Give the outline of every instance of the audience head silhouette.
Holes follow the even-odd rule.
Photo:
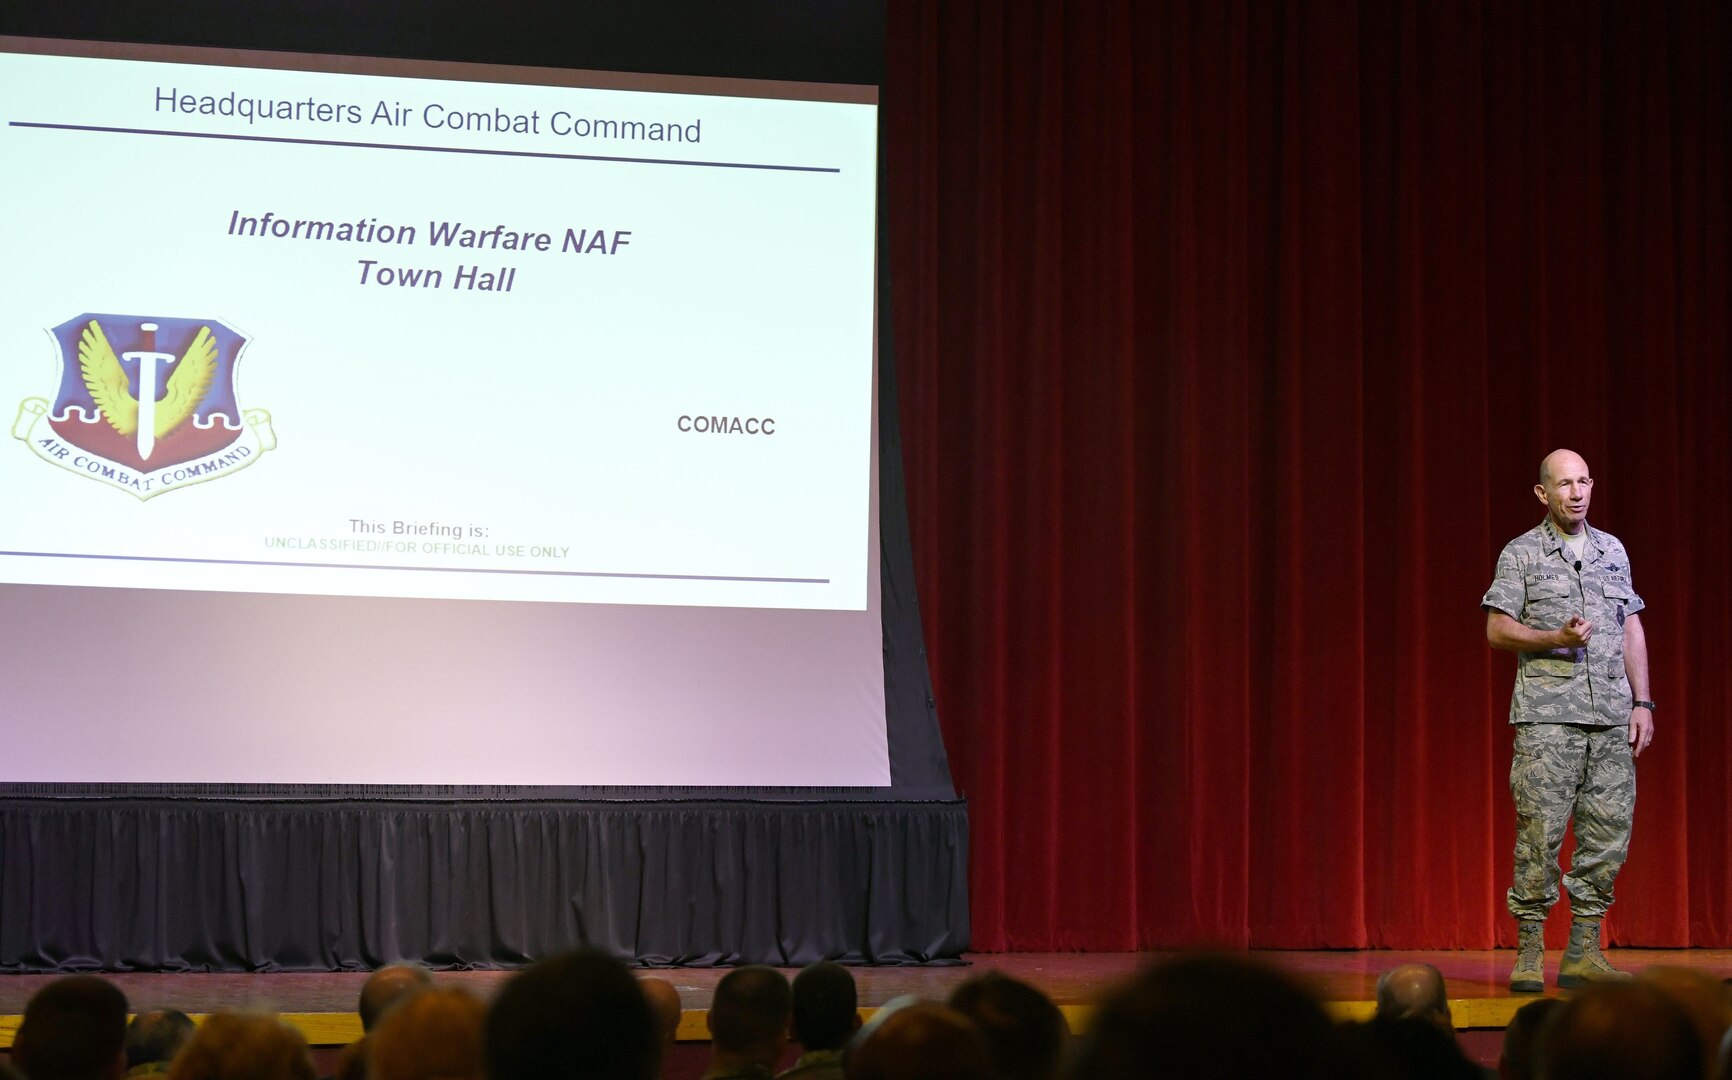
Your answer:
[[[1008,1080],[1043,1080],[1056,1074],[1069,1032],[1068,1025],[1056,1004],[1048,996],[1031,985],[998,972],[988,972],[966,980],[951,994],[949,1005],[964,1015],[978,1028],[987,1041],[995,1074]]]
[[[1499,1072],[1501,1080],[1538,1080],[1537,1043],[1545,1024],[1557,1010],[1563,1007],[1564,1002],[1557,998],[1545,998],[1525,1004],[1515,1014],[1506,1028],[1500,1053]]]
[[[1407,963],[1391,969],[1380,976],[1376,989],[1376,1017],[1380,1019],[1417,1019],[1433,1024],[1453,1037],[1453,1019],[1448,1001],[1444,979],[1439,969],[1428,963]]]
[[[1706,1074],[1702,1050],[1696,1034],[1682,1010],[1653,986],[1634,982],[1607,982],[1590,985],[1567,1002],[1548,1022],[1539,1039],[1540,1080],[1698,1080]]]
[[[37,991],[29,1000],[12,1047],[11,1060],[32,1080],[114,1080],[127,1070],[124,1048],[127,1023],[127,1002],[124,994],[110,982],[88,974],[56,979]]]
[[[640,987],[623,965],[598,951],[573,952],[534,965],[508,980],[488,1011],[485,1032],[485,1053],[490,1080],[558,1080],[581,1077],[591,1080],[652,1080],[659,1071],[660,1042],[655,1019]]]
[[[370,1080],[485,1080],[482,1040],[486,1014],[485,1006],[461,989],[430,989],[407,997],[391,1008],[367,1037],[366,1073]]]
[[[661,1041],[664,1048],[675,1044],[682,1011],[682,1003],[676,988],[666,979],[648,977],[639,979],[639,985],[655,1016]]]
[[[364,983],[359,998],[357,1009],[364,1032],[369,1032],[389,1008],[404,997],[432,987],[432,978],[426,970],[415,966],[399,964],[385,967],[373,972]]]
[[[367,1062],[371,1036],[365,1032],[360,1038],[351,1043],[340,1052],[333,1068],[331,1080],[368,1080],[368,1066]]]
[[[1376,989],[1376,1008],[1374,1017],[1356,1033],[1378,1066],[1390,1073],[1418,1080],[1477,1080],[1481,1070],[1469,1061],[1458,1045],[1443,975],[1433,964],[1408,962],[1380,975]]]
[[[244,1013],[217,1013],[207,1019],[172,1062],[168,1080],[315,1080],[316,1075],[305,1038],[298,1031],[275,1016]]]
[[[1668,966],[1656,966],[1644,969],[1637,977],[1638,981],[1654,988],[1673,1001],[1683,1012],[1696,1032],[1703,1051],[1704,1061],[1712,1066],[1720,1060],[1722,1046],[1732,1021],[1732,1003],[1728,1002],[1720,980],[1706,972],[1696,969]]]
[[[165,1064],[172,1060],[196,1030],[196,1025],[187,1014],[178,1010],[155,1010],[138,1013],[127,1027],[125,1039],[126,1062],[129,1071],[153,1064]]]
[[[1103,1000],[1073,1064],[1073,1076],[1109,1079],[1144,1077],[1157,1061],[1163,1074],[1205,1080],[1264,1076],[1295,1080],[1362,1076],[1364,1070],[1348,1038],[1338,1030],[1315,999],[1284,976],[1242,958],[1200,954],[1155,965]]]
[[[829,1051],[841,1049],[860,1027],[856,985],[852,975],[844,966],[830,962],[819,962],[808,966],[798,973],[792,984],[792,1029],[794,1037],[806,1051]]]
[[[1452,1033],[1447,1033],[1431,1020],[1419,1017],[1380,1016],[1359,1027],[1356,1032],[1369,1056],[1373,1075],[1401,1080],[1480,1080],[1482,1073],[1479,1067],[1467,1059]]]
[[[850,1050],[844,1067],[848,1080],[991,1080],[990,1050],[984,1038],[967,1018],[951,1007],[930,1002],[916,1002],[900,1007],[862,1031],[859,1041]]]
[[[786,1046],[792,1008],[791,989],[787,979],[778,971],[767,966],[751,965],[732,970],[717,983],[708,1017],[715,1065],[757,1065],[767,1069],[774,1069]]]

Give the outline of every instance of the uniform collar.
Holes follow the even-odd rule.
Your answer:
[[[1563,535],[1559,532],[1548,514],[1542,521],[1541,528],[1543,540],[1543,549],[1546,555],[1555,555],[1564,549]],[[1587,543],[1584,548],[1582,557],[1584,562],[1592,562],[1596,560],[1603,549],[1592,526],[1584,522],[1584,533]]]

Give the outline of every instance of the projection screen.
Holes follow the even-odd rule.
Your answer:
[[[885,787],[889,782],[879,590],[875,316],[876,89],[0,38],[0,415],[0,657],[8,747],[0,783],[92,785],[449,785],[457,787]]]

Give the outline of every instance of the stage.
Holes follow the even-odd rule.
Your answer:
[[[1535,996],[1510,994],[1505,985],[1514,952],[1498,951],[1262,951],[1249,954],[1289,973],[1313,987],[1339,1019],[1363,1019],[1371,1016],[1378,974],[1401,963],[1420,961],[1436,964],[1447,980],[1454,1019],[1470,1056],[1494,1065],[1501,1031],[1516,1010]],[[301,1029],[315,1048],[343,1046],[361,1034],[354,1004],[366,973],[195,974],[122,973],[107,975],[126,992],[133,1009],[176,1008],[196,1016],[223,1009],[275,1010]],[[959,983],[983,970],[999,970],[1040,987],[1062,1007],[1075,1031],[1085,1030],[1093,1006],[1120,981],[1163,953],[1002,953],[968,955],[966,965],[854,968],[861,1008],[866,1012],[905,994],[942,999]],[[665,978],[678,989],[685,1009],[677,1047],[669,1062],[668,1076],[698,1075],[707,1054],[707,1010],[714,987],[728,968],[642,968],[636,974]],[[1613,949],[1607,955],[1629,971],[1663,965],[1699,968],[1722,978],[1732,973],[1732,950]],[[54,975],[0,975],[0,1046],[9,1047],[28,996]],[[435,975],[441,984],[464,986],[483,999],[491,997],[512,971],[452,971]],[[1560,952],[1547,954],[1548,978],[1555,978]]]

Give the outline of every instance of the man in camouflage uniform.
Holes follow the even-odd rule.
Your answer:
[[[1487,639],[1493,647],[1518,652],[1519,661],[1509,716],[1516,732],[1510,783],[1517,814],[1514,882],[1507,895],[1508,908],[1520,925],[1518,956],[1510,981],[1512,991],[1543,991],[1543,922],[1559,895],[1559,855],[1566,824],[1574,818],[1576,849],[1563,885],[1570,894],[1573,924],[1558,978],[1560,987],[1628,976],[1608,963],[1599,946],[1600,920],[1612,902],[1613,881],[1627,854],[1635,797],[1634,760],[1652,741],[1654,704],[1649,698],[1646,641],[1638,614],[1645,604],[1633,588],[1628,557],[1618,539],[1585,523],[1593,483],[1584,460],[1569,450],[1557,450],[1543,461],[1535,493],[1548,510],[1545,520],[1504,547],[1481,607],[1487,612]]]

